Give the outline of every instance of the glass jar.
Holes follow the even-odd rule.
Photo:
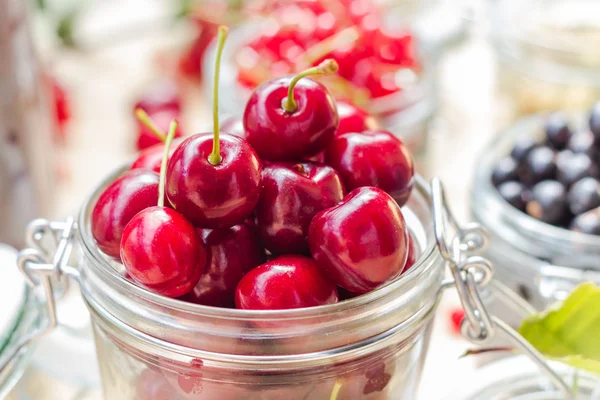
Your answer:
[[[530,1],[510,0],[499,0],[490,2],[491,36],[499,64],[499,87],[506,91],[510,101],[514,101],[517,114],[526,114],[546,110],[578,110],[587,108],[600,96],[600,21],[597,16],[600,11],[600,2],[584,0],[534,0]]]
[[[504,131],[483,151],[478,163],[471,191],[471,211],[473,218],[487,228],[490,234],[490,245],[484,254],[495,266],[495,278],[522,296],[538,309],[543,309],[551,302],[562,299],[577,284],[583,281],[593,281],[600,282],[600,237],[572,231],[544,223],[514,208],[501,197],[491,181],[491,173],[498,160],[508,155],[517,138],[523,136],[531,136],[540,139],[543,135],[546,116],[540,114],[521,119]],[[503,318],[514,321],[515,317],[506,312],[506,308],[504,308]],[[579,122],[584,122],[582,117]]]
[[[338,304],[305,309],[277,311],[255,311],[226,309],[195,305],[156,295],[131,283],[122,277],[122,265],[108,259],[96,246],[91,234],[90,219],[91,210],[103,188],[113,180],[113,176],[98,188],[84,205],[79,217],[77,239],[81,247],[78,278],[84,298],[91,314],[105,398],[113,400],[146,399],[157,393],[166,393],[169,399],[329,399],[333,389],[339,387],[338,400],[414,398],[428,345],[434,311],[439,298],[444,265],[435,245],[428,194],[424,185],[419,182],[403,212],[419,249],[419,261],[403,276],[368,294]]]
[[[422,70],[417,79],[404,90],[381,97],[370,100],[364,108],[375,116],[382,127],[398,135],[415,154],[423,150],[436,112],[438,108],[438,95],[437,76],[428,60],[423,60]],[[241,117],[248,99],[251,93],[251,89],[239,83],[235,57],[241,47],[261,32],[261,21],[253,21],[238,27],[230,33],[223,51],[219,87],[219,113],[230,116]],[[203,78],[206,98],[212,99],[213,88],[214,64],[216,48],[214,41],[204,57]]]

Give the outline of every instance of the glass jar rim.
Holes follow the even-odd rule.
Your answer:
[[[500,131],[483,150],[478,158],[474,181],[472,187],[472,192],[479,191],[485,194],[491,205],[501,212],[512,225],[518,226],[531,236],[545,238],[567,244],[573,243],[600,248],[600,236],[573,231],[543,222],[513,207],[501,197],[491,181],[491,176],[494,165],[499,159],[490,156],[494,149],[502,148],[509,143],[514,143],[517,137],[522,136],[522,130],[529,131],[531,136],[543,125],[549,113],[538,113],[520,119],[508,127]],[[471,206],[474,211],[478,203],[474,201]],[[487,225],[488,229],[494,230],[494,228]]]
[[[129,281],[113,267],[97,246],[93,238],[89,224],[89,210],[103,189],[116,178],[127,170],[127,166],[123,166],[114,171],[89,195],[83,204],[79,213],[77,235],[86,257],[93,261],[90,265],[94,272],[112,287],[123,289],[147,302],[170,309],[205,317],[241,320],[256,320],[267,319],[280,320],[328,315],[333,314],[362,306],[380,299],[414,282],[434,265],[431,260],[440,257],[433,237],[432,226],[423,226],[428,236],[426,245],[422,246],[422,250],[413,267],[401,275],[372,291],[363,295],[336,303],[314,307],[283,310],[245,310],[224,308],[195,304],[172,298],[165,297],[138,286]],[[418,192],[424,199],[429,200],[430,196],[429,188],[425,180],[419,176],[415,176],[413,192]],[[421,268],[424,264],[429,268]]]

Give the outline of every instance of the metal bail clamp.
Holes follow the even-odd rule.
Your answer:
[[[67,266],[73,247],[73,236],[76,226],[73,218],[69,217],[63,222],[52,222],[42,219],[34,220],[28,225],[26,235],[27,248],[20,252],[17,259],[17,263],[19,268],[32,288],[43,287],[46,313],[45,322],[41,327],[25,335],[0,358],[0,374],[25,347],[37,339],[53,330],[58,324],[56,309],[56,299],[67,290],[67,280],[63,273],[74,268]],[[61,291],[57,290],[56,283],[60,283]]]
[[[485,307],[480,296],[480,289],[490,284],[497,290],[501,291],[504,297],[523,309],[532,310],[518,295],[496,281],[492,281],[493,273],[493,267],[488,260],[480,256],[475,255],[488,245],[487,232],[483,226],[473,223],[460,227],[450,210],[445,197],[443,186],[439,179],[433,178],[430,184],[433,210],[434,230],[437,246],[453,278],[443,282],[442,289],[456,287],[465,315],[461,327],[461,333],[466,339],[475,344],[480,345],[490,340],[500,331],[524,354],[530,359],[550,378],[554,385],[562,391],[566,399],[575,399],[576,397],[572,390],[556,372],[549,365],[541,354],[516,331],[510,326],[495,316],[490,316]],[[455,235],[449,238],[450,233]]]

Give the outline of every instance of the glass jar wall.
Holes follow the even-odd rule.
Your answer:
[[[79,240],[82,248],[80,281],[84,298],[91,312],[105,399],[118,400],[146,399],[161,392],[171,399],[329,399],[332,391],[340,389],[336,399],[410,399],[415,397],[429,339],[433,313],[439,298],[444,265],[435,246],[429,201],[425,187],[420,181],[403,212],[420,250],[419,261],[405,274],[371,293],[333,305],[294,310],[264,311],[236,310],[201,306],[159,296],[134,285],[121,276],[121,265],[105,257],[96,247],[90,232],[90,211],[102,188],[98,189],[82,209],[79,221]]]

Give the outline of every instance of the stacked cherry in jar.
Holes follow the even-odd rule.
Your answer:
[[[323,85],[307,77],[315,75],[336,73],[338,64],[329,59],[294,76],[286,76],[266,82],[255,89],[247,104],[241,121],[228,121],[220,130],[217,115],[218,93],[214,93],[214,131],[173,141],[178,123],[173,119],[166,134],[141,113],[142,122],[166,142],[146,149],[127,172],[114,181],[99,197],[92,213],[92,232],[99,247],[106,255],[121,260],[127,277],[136,284],[158,294],[204,305],[260,310],[301,308],[328,304],[368,292],[397,277],[414,263],[413,244],[400,208],[407,200],[412,188],[414,171],[411,156],[401,141],[391,133],[374,129],[371,117],[348,103],[337,104]],[[221,26],[219,33],[215,89],[218,85],[219,62],[227,30]]]

